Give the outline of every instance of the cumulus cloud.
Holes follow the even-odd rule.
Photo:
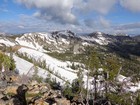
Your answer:
[[[25,5],[26,7],[31,8],[36,8],[38,11],[34,13],[34,16],[48,20],[52,20],[63,24],[66,23],[72,24],[76,24],[78,23],[76,17],[72,12],[73,4],[73,0],[16,0],[17,2]]]
[[[83,11],[88,12],[86,11],[91,12],[95,11],[98,12],[102,14],[107,14],[111,9],[117,1],[118,0],[76,0],[76,2],[77,8]]]
[[[135,12],[140,12],[140,0],[120,0],[120,4],[127,9],[132,11]]]
[[[14,0],[17,2],[24,5],[28,8],[34,8],[38,10],[32,15],[39,18],[44,19],[48,21],[54,21],[63,24],[67,24],[65,23],[72,24],[78,24],[78,19],[80,18],[81,14],[78,16],[74,10],[83,11],[87,13],[90,12],[97,12],[103,14],[107,14],[111,9],[116,2],[116,0]]]
[[[130,32],[130,30],[138,30],[140,27],[140,23],[136,23],[120,25],[113,27],[113,19],[109,20],[106,19],[105,16],[106,15],[110,16],[109,12],[112,11],[113,7],[115,7],[115,5],[124,7],[125,8],[132,11],[133,12],[140,12],[140,8],[139,3],[140,5],[140,0],[12,0],[22,5],[23,5],[29,9],[36,11],[29,16],[31,17],[29,17],[25,15],[21,15],[19,20],[16,20],[13,22],[8,23],[0,22],[1,26],[0,27],[0,31],[4,31],[3,30],[11,32],[13,31],[24,32],[44,31],[53,30],[63,30],[68,29],[81,32],[85,31],[90,32],[99,30],[100,31],[104,31],[108,32],[117,30],[118,31],[126,31]],[[2,7],[1,9],[0,7],[0,12],[7,12],[7,10]],[[5,1],[5,3],[9,1],[7,0],[3,0]]]

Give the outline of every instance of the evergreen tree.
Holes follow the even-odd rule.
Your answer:
[[[83,88],[84,90],[83,86],[84,82],[83,81],[83,70],[81,69],[79,69],[77,73],[78,80],[79,84],[79,92],[81,100],[81,103],[84,105],[84,101],[83,103],[84,99],[85,95],[84,96],[84,92]]]
[[[106,61],[104,67],[104,69],[107,74],[108,78],[106,78],[110,81],[113,81],[116,77],[121,67],[119,60],[116,58],[118,57],[112,56],[108,57],[107,56]]]
[[[118,74],[120,71],[121,66],[117,58],[118,57],[112,56],[110,56],[106,58],[105,61],[104,66],[103,64],[104,71],[105,85],[105,89],[106,97],[107,101],[109,97],[108,98],[108,94],[110,94],[109,85],[113,84],[117,86],[116,82],[116,78],[118,75]]]
[[[89,63],[90,61],[89,65],[90,71],[90,75],[94,77],[94,81],[93,79],[94,83],[93,81],[94,85],[94,95],[92,93],[92,98],[94,96],[94,100],[94,101],[92,100],[94,105],[94,102],[95,101],[96,101],[97,97],[97,82],[96,81],[98,77],[98,70],[100,66],[100,63],[98,55],[96,51],[93,51],[90,56],[90,60]]]

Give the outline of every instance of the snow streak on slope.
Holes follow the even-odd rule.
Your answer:
[[[25,60],[14,55],[13,57],[15,61],[16,65],[16,67],[19,71],[20,75],[25,74],[29,75],[27,74],[30,73],[29,77],[30,75],[31,77],[34,72],[34,69],[33,71],[29,71],[32,70],[32,67],[35,66],[31,63]],[[47,77],[49,73],[51,77],[51,80],[52,78],[57,80],[55,81],[57,82],[61,82],[59,83],[64,84],[64,81],[55,76],[56,75],[51,74],[46,70],[42,69],[38,67],[38,76],[43,77],[45,80]]]
[[[5,38],[1,38],[0,36],[0,44],[3,44],[9,47],[9,46],[13,46],[17,44],[15,43],[14,43]]]
[[[31,49],[26,48],[22,48],[18,50],[20,53],[27,53],[27,55],[31,57],[36,59],[37,60],[45,60],[46,61],[46,65],[52,70],[53,70],[54,73],[59,73],[62,77],[67,78],[65,79],[71,82],[72,82],[72,80],[76,78],[78,76],[76,74],[67,70],[67,69],[71,69],[67,67],[68,63],[67,62],[63,62],[51,57],[48,55],[38,51]]]

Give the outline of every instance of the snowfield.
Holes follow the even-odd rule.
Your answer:
[[[13,57],[15,61],[16,65],[16,67],[19,71],[20,76],[21,75],[25,74],[26,75],[31,76],[35,73],[34,72],[33,66],[35,66],[31,63],[23,59],[18,57],[15,55]],[[43,77],[45,80],[48,76],[49,73],[51,78],[52,79],[56,79],[56,82],[61,82],[59,83],[64,84],[64,81],[52,74],[51,74],[46,70],[42,69],[38,67],[38,76]]]
[[[72,70],[70,72],[70,68],[66,67],[68,66],[68,62],[63,62],[54,58],[53,58],[50,56],[41,52],[31,49],[27,48],[22,48],[18,50],[20,53],[27,53],[27,55],[31,57],[36,59],[37,60],[41,60],[41,61],[45,60],[46,61],[46,65],[55,73],[59,73],[61,76],[65,78],[65,80],[67,80],[71,82],[72,82],[73,79],[77,78],[77,77],[76,73],[71,72]]]

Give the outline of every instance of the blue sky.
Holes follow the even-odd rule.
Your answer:
[[[85,32],[83,33],[98,31],[109,33],[117,33],[136,34],[140,34],[140,0],[1,0],[0,3],[0,32],[13,33],[37,32],[44,32],[56,30],[71,30],[75,32]]]

